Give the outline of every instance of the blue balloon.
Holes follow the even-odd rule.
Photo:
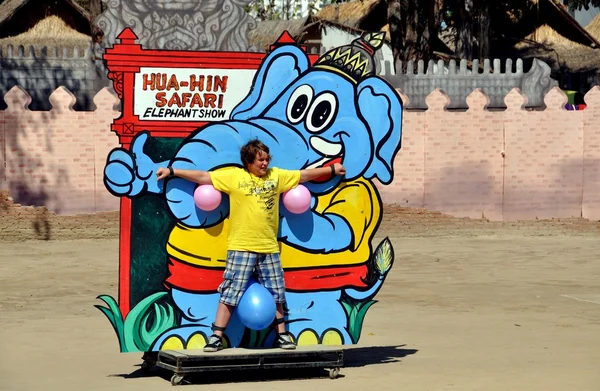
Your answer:
[[[276,312],[276,305],[273,297],[267,289],[255,281],[251,280],[246,290],[243,294],[237,307],[237,312],[240,319],[245,326],[253,330],[262,330],[266,328],[272,323],[275,318]]]

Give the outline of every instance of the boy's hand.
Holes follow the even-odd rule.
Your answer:
[[[166,178],[169,177],[170,173],[170,170],[167,168],[159,168],[156,172],[157,180],[161,180]]]
[[[343,166],[343,165],[339,163],[335,163],[334,166],[335,171],[335,175],[341,176],[346,174],[346,170]]]

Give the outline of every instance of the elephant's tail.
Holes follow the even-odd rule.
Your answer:
[[[369,270],[366,280],[368,288],[367,290],[345,289],[341,298],[340,302],[344,308],[348,317],[348,324],[347,329],[352,338],[353,343],[357,343],[360,338],[363,323],[367,312],[372,305],[377,302],[373,299],[382,286],[386,276],[393,264],[394,260],[394,253],[392,245],[389,239],[385,238],[378,246],[370,261]]]
[[[394,259],[394,252],[393,247],[388,237],[386,237],[378,246],[375,252],[374,257],[374,261],[377,272],[381,275],[385,275],[391,269]]]
[[[367,275],[364,282],[369,286],[377,285],[377,282],[385,278],[392,266],[394,261],[394,251],[390,240],[386,237],[377,247],[369,263]]]

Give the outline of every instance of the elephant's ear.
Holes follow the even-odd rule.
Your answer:
[[[401,145],[402,123],[402,105],[399,94],[385,81],[377,77],[369,77],[361,82],[357,88],[357,105],[360,113],[373,139],[373,146],[374,156],[364,175],[368,179],[376,177],[384,184],[389,184],[393,179],[393,161]]]
[[[263,61],[255,76],[250,92],[235,108],[232,112],[231,119],[242,120],[258,116],[264,112],[289,85],[305,71],[308,69],[309,63],[308,56],[299,47],[292,45],[284,45],[276,49],[267,56]]]

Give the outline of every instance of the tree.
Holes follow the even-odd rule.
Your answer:
[[[319,6],[322,8],[329,5],[333,4],[337,4],[347,2],[352,1],[354,0],[320,0],[319,2]],[[358,0],[361,1],[363,0]]]
[[[252,0],[245,8],[248,13],[257,19],[262,20],[288,20],[309,15],[313,15],[321,8],[333,4],[337,4],[354,0],[267,0]],[[306,5],[306,10],[303,9],[303,5]]]
[[[308,0],[307,5],[308,16],[309,15],[314,15],[318,10],[318,0]]]
[[[245,7],[247,12],[256,19],[263,20],[289,20],[300,16],[302,8],[302,0],[253,0]]]
[[[103,5],[101,0],[88,0],[88,4],[89,10],[93,21],[98,15],[102,14],[103,8],[102,10]]]
[[[94,24],[94,20],[103,12],[105,8],[101,0],[76,0],[76,2],[86,10],[90,15],[90,30],[92,35],[92,39],[94,42],[101,43],[102,41],[103,33],[101,29]]]
[[[443,15],[445,22],[455,29],[455,53],[457,57],[472,60],[476,58],[490,58],[492,51],[492,42],[507,32],[513,31],[531,10],[533,5],[532,0],[500,0],[492,2],[485,0],[445,0]]]
[[[527,21],[536,20],[537,1],[527,0],[444,0],[445,11],[443,13],[445,22],[455,28],[456,34],[455,44],[457,48],[455,52],[458,57],[470,60],[474,58],[491,58],[495,50],[491,43],[512,38],[517,39],[522,37],[522,33],[527,30]],[[571,10],[587,9],[591,6],[600,7],[600,0],[564,0],[565,5]]]
[[[532,13],[534,2],[530,0],[387,0],[388,20],[394,57],[402,61],[422,59],[426,61],[430,59],[443,22],[454,34],[455,53],[457,57],[472,60],[476,58],[490,58],[493,51],[492,43],[505,36],[518,36],[522,31],[516,32],[521,27],[520,23],[528,18],[532,19],[536,16]],[[583,4],[592,4],[600,0],[576,0]]]
[[[104,8],[104,7],[101,0],[76,0],[77,3],[89,12],[91,17],[92,21],[99,15],[103,12]]]
[[[395,60],[402,60],[404,68],[407,60],[411,60],[422,59],[428,61],[431,57],[433,50],[433,40],[437,37],[441,22],[441,13],[443,0],[387,0],[387,20],[390,28],[391,44]]]
[[[565,0],[565,4],[571,11],[584,9],[588,10],[590,6],[596,7],[600,7],[600,0]]]

